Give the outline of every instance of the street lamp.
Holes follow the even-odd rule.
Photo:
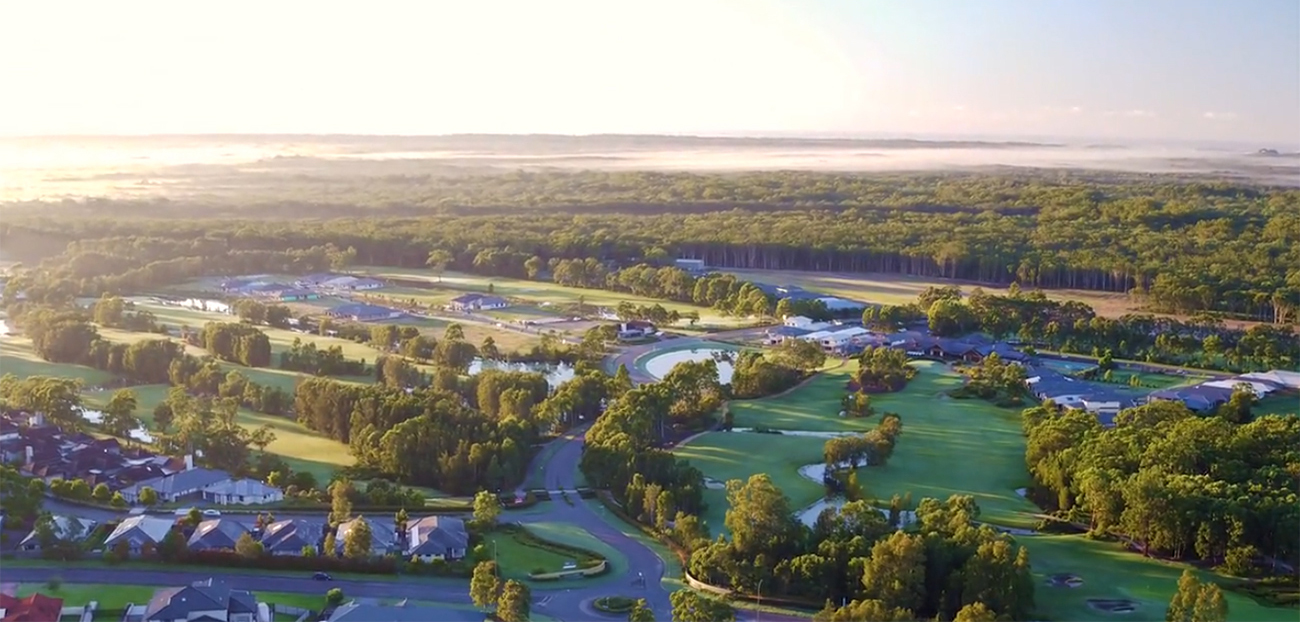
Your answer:
[[[761,591],[763,580],[759,580],[757,586],[757,600],[758,608],[756,611],[756,622],[761,622],[761,597],[762,599]]]

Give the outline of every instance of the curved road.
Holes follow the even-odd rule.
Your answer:
[[[566,523],[576,525],[622,553],[628,559],[628,574],[588,586],[580,579],[558,582],[556,588],[533,590],[533,611],[559,620],[577,622],[594,619],[593,613],[583,605],[600,596],[619,595],[646,599],[658,620],[671,620],[670,593],[661,586],[667,566],[653,550],[621,531],[585,503],[568,504],[557,498],[519,515],[518,523]],[[55,574],[68,583],[107,583],[170,586],[216,577],[238,590],[320,594],[325,586],[341,588],[349,597],[406,598],[454,603],[470,603],[467,581],[408,577],[388,581],[336,580],[326,584],[302,575],[240,575],[237,569],[217,569],[203,573],[130,569],[129,565],[112,568],[61,568],[52,563],[49,567],[4,568],[0,575],[3,582],[42,582]],[[582,426],[551,442],[556,446],[542,451],[528,469],[543,469],[543,484],[548,491],[574,491],[587,428]],[[631,363],[642,354],[666,345],[676,346],[704,340],[688,338],[629,348],[612,358],[612,365],[626,364],[638,384],[655,381],[638,372]],[[774,622],[804,619],[765,613],[760,617]],[[758,617],[757,613],[737,611],[739,621]],[[66,508],[87,516],[88,507],[72,506]],[[63,503],[47,498],[47,504],[56,511]],[[638,572],[645,578],[642,586],[631,573]],[[738,336],[757,329],[748,329],[725,334]],[[108,519],[111,512],[96,511]]]

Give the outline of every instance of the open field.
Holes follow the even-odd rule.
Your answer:
[[[264,424],[271,424],[277,439],[267,447],[268,452],[277,454],[296,471],[311,471],[322,484],[328,481],[338,468],[352,464],[354,459],[343,444],[316,434],[289,418],[258,413],[241,408],[237,415],[237,423],[251,431]],[[152,427],[153,409],[164,400],[170,387],[166,385],[142,385],[131,388],[137,393],[138,403],[136,414],[148,427]],[[88,408],[98,408],[112,396],[108,391],[82,394]]]
[[[748,400],[737,400],[729,402],[729,408],[734,417],[734,426],[740,428],[756,428],[763,427],[772,429],[828,432],[868,430],[876,425],[878,418],[842,418],[838,416],[841,409],[841,400],[846,391],[846,385],[857,368],[857,360],[851,360],[840,366],[822,372],[799,388],[781,396]]]
[[[428,270],[381,267],[358,267],[351,272],[379,278],[393,278],[425,281],[433,289],[427,296],[440,296],[439,292],[449,292],[448,299],[469,292],[487,293],[489,283],[493,286],[494,294],[514,301],[536,303],[548,302],[554,305],[573,305],[582,300],[584,304],[612,308],[625,301],[640,305],[659,304],[670,310],[675,309],[683,313],[691,311],[699,312],[701,316],[700,324],[732,327],[745,324],[748,320],[721,315],[710,309],[683,303],[643,297],[627,293],[602,290],[567,287],[550,282],[515,279],[504,277],[485,277],[460,273],[448,272],[443,274],[440,283],[437,275]],[[417,288],[398,288],[402,293]],[[386,290],[375,290],[380,294]]]
[[[981,520],[1009,526],[1026,527],[1036,523],[1029,514],[1037,511],[1031,503],[1016,495],[1015,490],[1030,483],[1024,464],[1025,443],[1018,411],[996,407],[982,400],[958,400],[947,397],[946,392],[961,385],[961,377],[935,362],[919,361],[912,364],[922,371],[902,392],[872,395],[872,406],[878,413],[895,412],[902,417],[902,431],[891,459],[885,466],[860,469],[859,478],[868,496],[885,499],[910,492],[914,502],[926,497],[944,499],[953,494],[972,494],[981,509]]]
[[[967,294],[977,286],[991,294],[1006,294],[1006,288],[991,285],[947,279],[918,277],[897,274],[820,272],[776,270],[719,269],[720,272],[729,273],[746,280],[775,285],[794,285],[812,291],[864,302],[894,305],[914,302],[918,294],[932,286],[959,285]],[[1144,313],[1141,303],[1122,293],[1069,289],[1052,289],[1043,291],[1051,299],[1063,301],[1074,300],[1089,304],[1100,316],[1117,317],[1130,313]],[[1246,327],[1259,323],[1235,320],[1225,320],[1225,326]],[[1154,314],[1170,317],[1178,317],[1170,314]]]
[[[676,449],[673,453],[701,470],[706,477],[722,482],[733,479],[746,480],[753,474],[766,473],[790,500],[792,511],[801,510],[824,496],[824,487],[800,475],[797,470],[805,465],[824,462],[823,451],[825,439],[813,437],[739,432],[712,432],[703,435]],[[723,520],[728,507],[725,490],[710,488],[703,492],[708,507],[703,516],[712,534],[724,533]],[[861,469],[859,477],[869,469]],[[905,419],[904,434],[908,433]],[[868,488],[869,494],[874,494],[874,490]]]
[[[1293,393],[1286,395],[1279,395],[1267,397],[1259,401],[1252,409],[1252,414],[1256,417],[1269,414],[1285,415],[1286,414],[1296,414],[1300,415],[1300,399]]]
[[[1130,619],[1141,620],[1161,620],[1170,599],[1175,592],[1178,579],[1185,566],[1148,559],[1123,549],[1120,544],[1093,540],[1073,535],[1018,537],[1018,542],[1028,548],[1033,571],[1038,582],[1035,593],[1037,608],[1035,619],[1065,621]],[[1256,621],[1295,620],[1298,614],[1295,609],[1265,607],[1247,596],[1224,590],[1229,606],[1228,621]],[[1106,599],[1128,599],[1137,603],[1138,609],[1132,614],[1108,614],[1093,609],[1086,603],[1089,598]],[[1076,588],[1048,586],[1045,578],[1054,574],[1073,574],[1082,579],[1084,584]],[[1229,580],[1207,572],[1200,572],[1202,580]]]
[[[34,352],[30,339],[14,336],[2,336],[0,340],[0,375],[13,374],[18,377],[49,376],[81,379],[85,386],[96,386],[109,381],[114,377],[107,372],[84,366],[68,364],[51,363],[43,360]]]

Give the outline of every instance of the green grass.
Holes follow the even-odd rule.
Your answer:
[[[272,605],[281,605],[315,610],[320,611],[325,605],[325,595],[329,588],[322,587],[320,594],[285,593],[267,592],[256,592],[255,595],[259,602],[265,602]],[[290,618],[296,620],[297,616]]]
[[[277,438],[267,448],[268,452],[277,454],[296,471],[311,471],[319,482],[326,483],[337,469],[355,463],[346,445],[315,433],[290,418],[258,413],[242,408],[237,412],[236,420],[243,427],[252,430],[264,424],[270,424]],[[136,414],[148,427],[152,427],[153,409],[165,399],[170,387],[166,385],[142,385],[131,388],[137,393],[138,405]],[[110,392],[83,393],[85,404],[91,408],[101,407],[111,396]]]
[[[1290,394],[1270,396],[1259,401],[1252,409],[1252,414],[1256,417],[1271,414],[1300,414],[1300,398],[1293,393]]]
[[[17,587],[14,595],[22,597],[37,593],[64,600],[64,606],[82,606],[96,600],[100,609],[122,609],[131,604],[148,604],[157,588],[148,586],[127,585],[79,584],[64,583],[56,590],[50,590],[45,583],[21,583]]]
[[[902,431],[890,461],[885,466],[865,468],[859,472],[859,480],[869,496],[881,499],[910,492],[915,503],[926,497],[944,499],[954,494],[972,494],[981,509],[981,520],[1009,526],[1030,527],[1037,521],[1030,515],[1038,510],[1013,491],[1030,483],[1024,463],[1025,442],[1018,411],[996,407],[982,400],[958,400],[947,397],[945,392],[961,385],[961,378],[938,363],[920,360],[914,364],[921,372],[902,392],[872,395],[872,405],[878,413],[895,412],[902,417]]]
[[[875,426],[879,418],[842,418],[838,416],[841,409],[841,400],[846,391],[846,385],[858,365],[854,359],[839,367],[822,372],[802,386],[787,394],[770,398],[731,401],[728,406],[733,414],[735,427],[751,428],[764,427],[773,429],[829,432],[866,430]]]
[[[534,303],[549,302],[556,305],[576,304],[581,298],[585,304],[612,308],[624,301],[639,305],[659,304],[669,310],[675,309],[681,312],[695,311],[701,314],[700,324],[723,326],[734,326],[747,323],[747,319],[723,316],[708,308],[682,303],[638,296],[628,293],[568,287],[549,282],[533,281],[500,277],[487,277],[451,272],[443,273],[440,283],[438,275],[428,270],[385,267],[357,267],[352,272],[382,278],[397,278],[426,281],[437,290],[420,290],[416,288],[393,288],[409,298],[411,290],[426,291],[424,295],[432,299],[448,294],[446,300],[467,292],[486,293],[490,282],[496,295],[521,303]]]
[[[629,565],[625,555],[620,551],[600,540],[584,529],[568,523],[540,522],[525,525],[529,530],[540,538],[553,542],[583,549],[597,553],[606,559],[609,570],[600,575],[582,580],[584,585],[598,584],[608,580],[622,578],[629,569]]]
[[[1018,542],[1028,548],[1032,567],[1037,580],[1035,598],[1038,608],[1034,619],[1066,621],[1134,619],[1139,620],[1161,620],[1169,601],[1176,590],[1177,581],[1185,566],[1147,559],[1135,553],[1125,551],[1120,544],[1089,540],[1081,536],[1047,536],[1019,537]],[[1293,609],[1265,607],[1247,596],[1224,590],[1229,606],[1228,621],[1255,621],[1296,620],[1300,613]],[[1136,601],[1140,606],[1133,614],[1107,614],[1092,609],[1087,604],[1088,598],[1124,598]],[[1078,575],[1084,583],[1079,588],[1050,587],[1044,584],[1046,577],[1057,573]],[[1207,572],[1199,572],[1202,580],[1231,581]]]
[[[42,360],[34,351],[30,339],[16,336],[7,336],[0,339],[0,375],[13,374],[20,378],[36,376],[45,376],[81,379],[86,387],[100,385],[111,380],[113,376],[107,372],[79,365],[52,363]]]
[[[798,511],[824,496],[824,487],[800,475],[797,470],[804,465],[822,462],[825,439],[768,434],[728,432],[711,432],[695,439],[688,444],[674,449],[674,454],[700,469],[705,476],[723,482],[733,479],[746,480],[753,474],[766,473],[789,498],[792,511]],[[725,532],[723,520],[728,507],[725,490],[706,489],[703,495],[708,507],[702,517],[714,535]]]
[[[536,572],[556,572],[562,570],[565,563],[579,560],[549,550],[533,547],[522,543],[509,533],[499,531],[488,534],[485,538],[488,551],[494,554],[502,575],[508,579],[529,581],[528,574]]]

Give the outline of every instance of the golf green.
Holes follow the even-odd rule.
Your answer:
[[[824,371],[789,393],[766,398],[730,401],[729,408],[734,417],[733,424],[739,428],[764,428],[784,430],[831,432],[868,430],[876,426],[877,418],[842,418],[838,416],[842,409],[841,401],[846,392],[847,385],[858,365],[856,360],[850,360],[844,364]]]

